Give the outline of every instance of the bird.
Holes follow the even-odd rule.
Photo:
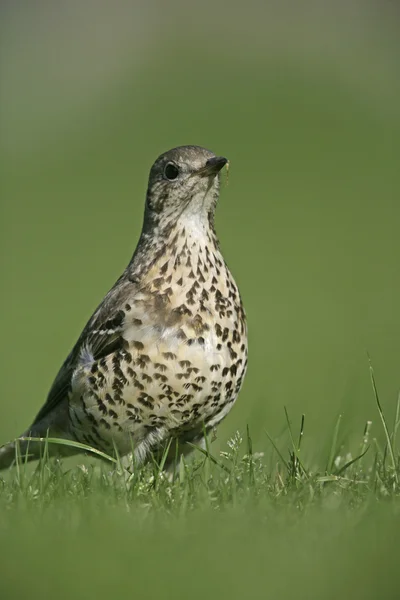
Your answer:
[[[92,315],[58,373],[45,402],[30,427],[18,438],[0,448],[0,469],[8,468],[16,461],[16,444],[23,459],[30,460],[40,458],[44,444],[29,439],[50,437],[77,443],[76,445],[48,444],[48,454],[57,456],[83,452],[77,446],[83,444],[99,452],[121,457],[132,464],[141,465],[168,447],[164,468],[168,469],[176,458],[189,453],[196,445],[204,448],[205,439],[230,411],[238,396],[247,369],[248,341],[246,317],[238,287],[223,257],[214,224],[216,207],[219,197],[221,169],[229,164],[227,159],[199,146],[189,145],[174,148],[160,155],[150,169],[142,229],[136,249],[127,267]]]

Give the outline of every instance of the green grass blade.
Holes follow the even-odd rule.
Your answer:
[[[325,471],[328,473],[331,473],[334,467],[334,461],[336,457],[338,437],[341,423],[342,416],[343,415],[339,414],[335,426],[329,455]]]
[[[249,427],[247,424],[246,428],[247,440],[248,455],[249,463],[249,481],[250,485],[254,485],[254,479],[253,458],[253,449],[252,440],[251,440]]]
[[[291,443],[294,451],[297,457],[297,447],[295,443],[294,438],[292,431],[291,425],[288,413],[286,406],[284,406],[284,410],[286,419],[287,425],[289,432]]]
[[[159,466],[159,472],[161,473],[164,469],[164,467],[166,463],[170,449],[173,440],[172,436],[168,441],[168,442],[164,450]]]
[[[360,460],[368,451],[369,450],[369,446],[368,446],[365,451],[353,459],[352,459],[346,463],[337,471],[336,475],[339,476],[353,464]]]
[[[197,445],[190,442],[186,442],[189,446],[203,454],[206,457],[214,464],[222,469],[226,472],[230,474],[231,473],[230,469],[220,462],[212,455],[211,455],[207,449],[204,449]]]
[[[289,466],[287,462],[284,458],[280,451],[276,445],[273,439],[270,435],[267,430],[264,430],[265,433],[273,447],[282,462],[287,470],[289,469]]]
[[[306,474],[307,476],[307,472],[300,458],[299,453],[300,448],[297,447],[295,443],[293,434],[287,409],[284,405],[284,410],[287,424],[294,454],[299,465],[305,476]]]
[[[72,447],[94,454],[104,459],[117,464],[118,460],[114,458],[103,452],[85,444],[77,442],[70,440],[60,438],[38,437],[19,437],[16,441],[20,440],[23,441],[36,442],[46,444],[46,443],[55,444]]]
[[[301,422],[299,435],[298,444],[298,451],[300,452],[302,440],[304,435],[305,418],[305,414],[303,413],[301,418]]]
[[[388,448],[394,472],[394,478],[397,485],[398,483],[398,476],[396,462],[393,449],[392,440],[390,435],[388,429],[385,416],[383,412],[377,388],[373,369],[370,357],[368,354],[370,376],[372,385],[376,402],[383,427],[385,434]]]
[[[394,421],[393,430],[391,438],[392,438],[392,443],[394,454],[396,454],[396,443],[397,433],[400,423],[400,392],[399,392],[397,400],[395,415]]]

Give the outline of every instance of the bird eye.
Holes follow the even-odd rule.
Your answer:
[[[174,180],[178,177],[179,173],[179,169],[177,167],[174,163],[168,163],[165,167],[164,172],[164,176],[169,180]]]

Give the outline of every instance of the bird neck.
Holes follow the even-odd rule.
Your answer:
[[[128,268],[130,278],[139,281],[148,274],[152,267],[166,256],[170,256],[174,261],[186,260],[189,255],[194,257],[205,252],[220,256],[219,243],[215,231],[213,217],[208,215],[201,216],[194,214],[189,214],[168,227],[162,228],[154,228],[151,232],[143,228],[139,242]]]

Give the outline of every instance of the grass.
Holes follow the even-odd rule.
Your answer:
[[[371,367],[371,373],[379,416],[383,425],[383,447],[377,437],[372,437],[373,430],[371,421],[366,422],[355,457],[338,441],[342,416],[337,418],[328,455],[320,454],[318,462],[307,464],[301,455],[305,428],[305,418],[303,414],[297,437],[285,406],[286,425],[290,446],[285,452],[266,430],[269,451],[255,451],[248,426],[244,437],[237,431],[225,448],[215,457],[209,439],[204,450],[194,446],[194,460],[187,460],[183,457],[176,462],[173,474],[167,476],[162,468],[171,445],[166,447],[159,463],[154,458],[145,466],[129,471],[125,469],[118,457],[109,456],[83,444],[50,438],[26,438],[43,444],[43,458],[33,470],[16,449],[16,465],[5,478],[0,478],[1,486],[0,502],[3,508],[15,508],[22,498],[28,506],[37,507],[73,494],[76,499],[101,492],[106,494],[110,502],[137,509],[156,509],[168,515],[181,516],[203,508],[222,510],[250,501],[255,505],[268,501],[275,506],[282,504],[295,505],[300,512],[310,506],[321,505],[329,498],[335,497],[349,506],[355,507],[371,500],[400,499],[400,450],[397,446],[397,434],[400,423],[400,394],[397,403],[395,421],[390,432],[381,406]],[[102,463],[79,464],[65,470],[61,461],[48,459],[47,445],[60,443],[75,446],[90,455],[103,457]]]
[[[194,453],[191,459],[177,462],[173,477],[167,477],[162,469],[168,448],[158,464],[155,460],[129,474],[115,458],[106,456],[94,462],[84,458],[76,465],[48,459],[47,446],[57,440],[43,439],[44,457],[36,466],[28,465],[17,454],[17,464],[0,478],[0,529],[3,548],[1,590],[5,598],[18,597],[35,586],[33,597],[107,597],[109,592],[124,595],[131,589],[144,597],[216,597],[264,597],[335,598],[339,595],[355,598],[395,598],[400,505],[400,451],[397,434],[400,423],[400,396],[392,428],[387,425],[371,366],[371,373],[381,431],[376,431],[370,421],[366,423],[355,455],[340,441],[342,417],[337,418],[328,453],[322,451],[311,463],[302,455],[307,423],[303,414],[298,428],[292,424],[288,410],[284,408],[285,432],[290,447],[266,431],[263,449],[254,448],[249,427],[243,435],[237,431],[224,449],[213,455],[212,443]],[[27,574],[26,578],[18,576],[20,568]],[[89,456],[93,449],[86,447]]]
[[[382,450],[376,438],[370,438],[371,428],[367,422],[360,444],[359,454],[354,457],[344,448],[332,448],[327,469],[323,469],[323,460],[318,467],[311,468],[302,462],[300,445],[293,442],[286,458],[269,435],[274,450],[268,454],[253,451],[249,430],[245,439],[238,431],[228,443],[227,448],[215,456],[207,450],[197,449],[200,455],[189,461],[181,458],[172,477],[166,476],[162,469],[164,460],[159,464],[154,460],[132,473],[125,470],[121,464],[110,456],[103,464],[81,464],[65,469],[60,460],[42,459],[33,470],[26,466],[21,457],[8,476],[1,478],[1,506],[6,509],[18,508],[20,500],[35,509],[72,495],[77,499],[100,492],[108,497],[109,502],[140,510],[144,507],[158,510],[168,515],[180,516],[205,508],[225,510],[238,504],[271,502],[274,506],[295,505],[300,512],[313,505],[323,505],[326,500],[334,496],[353,508],[369,500],[400,499],[398,479],[400,465],[398,452],[393,465],[387,446]],[[54,440],[43,440],[50,444]],[[89,453],[95,450],[87,447]]]

